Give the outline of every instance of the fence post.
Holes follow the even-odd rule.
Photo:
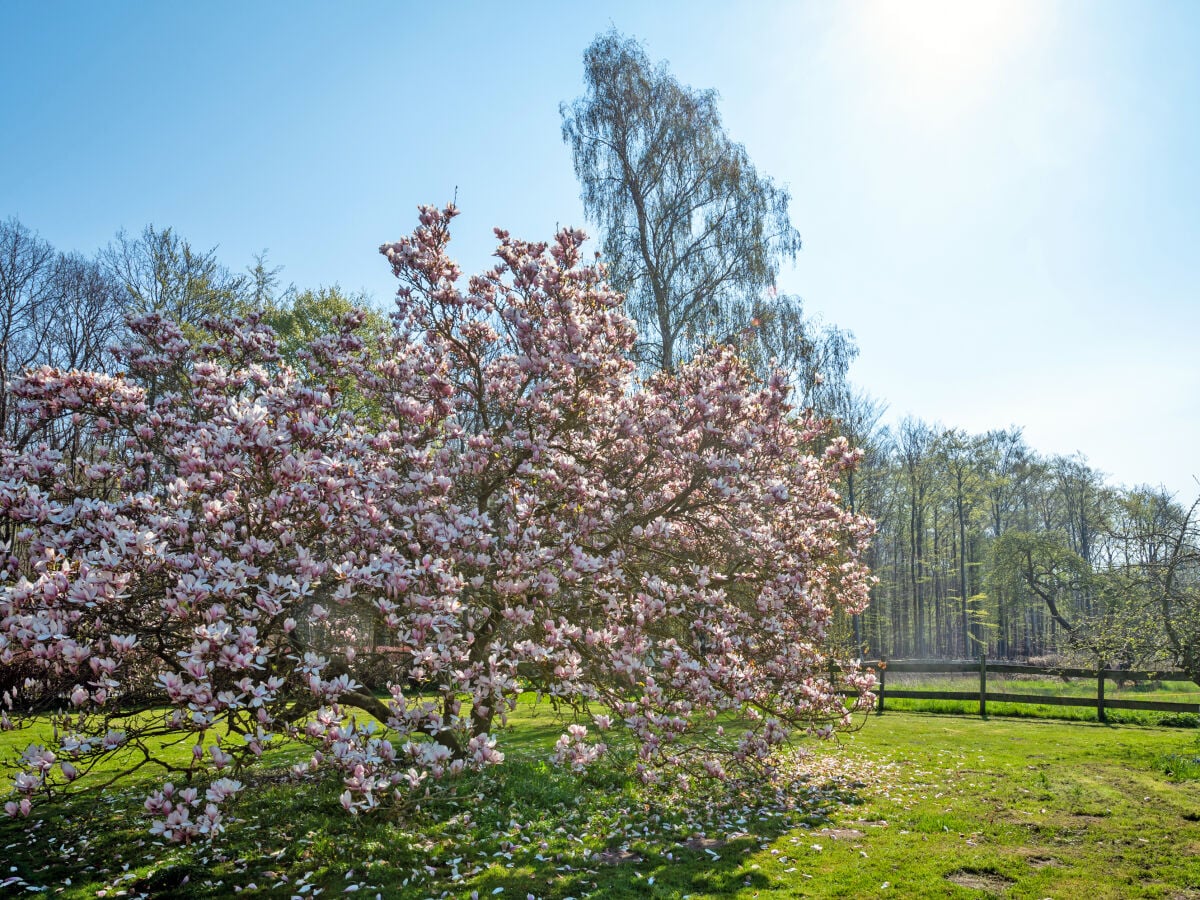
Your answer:
[[[986,655],[986,649],[981,650],[979,662],[980,685],[979,690],[979,713],[982,718],[987,718],[986,701],[987,682]]]
[[[879,688],[877,696],[877,715],[882,715],[884,710],[886,679],[886,671],[887,667],[886,660],[880,659],[878,664],[879,678]]]
[[[1097,680],[1097,713],[1098,721],[1105,724],[1107,720],[1104,702],[1105,681],[1104,672],[1104,662],[1102,658],[1098,661]]]

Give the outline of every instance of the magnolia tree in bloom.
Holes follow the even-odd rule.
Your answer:
[[[465,282],[446,252],[453,209],[423,208],[416,233],[382,249],[401,283],[390,333],[364,339],[353,315],[308,348],[302,377],[280,361],[271,332],[256,320],[209,323],[210,344],[192,345],[162,318],[141,319],[119,376],[37,369],[13,386],[26,414],[52,430],[66,420],[90,435],[86,459],[36,442],[0,450],[0,509],[15,538],[6,546],[0,610],[0,663],[30,667],[37,675],[4,696],[3,728],[53,720],[24,753],[8,813],[20,816],[102,762],[128,772],[157,764],[169,780],[146,801],[155,832],[177,841],[221,831],[222,804],[240,790],[243,769],[284,738],[314,746],[308,769],[332,768],[344,780],[343,806],[356,813],[463,771],[501,762],[497,738],[522,689],[548,696],[569,723],[553,752],[557,762],[580,769],[606,752],[600,731],[620,727],[632,736],[645,780],[769,766],[773,749],[799,730],[827,736],[872,702],[870,676],[828,654],[834,613],[864,607],[870,578],[860,558],[872,524],[843,510],[834,485],[859,454],[789,404],[785,375],[761,382],[731,350],[716,347],[674,372],[639,382],[627,357],[636,335],[600,267],[581,264],[582,233],[563,230],[551,245],[522,242],[500,231],[497,266]],[[382,698],[355,682],[354,647],[320,651],[308,642],[332,613],[352,608],[371,618],[391,649],[388,691]]]

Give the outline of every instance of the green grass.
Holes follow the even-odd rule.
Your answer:
[[[508,762],[488,777],[463,780],[459,797],[424,810],[353,819],[338,808],[339,783],[290,783],[281,771],[261,776],[242,797],[228,833],[215,846],[159,847],[151,841],[139,810],[145,785],[71,801],[22,821],[0,820],[0,855],[25,883],[49,887],[54,896],[232,896],[311,896],[458,897],[481,896],[560,898],[868,897],[1165,898],[1200,896],[1200,743],[1179,730],[1013,719],[1003,720],[887,712],[836,747],[824,744],[809,776],[792,781],[786,799],[753,789],[647,791],[615,764],[575,777],[543,762],[559,730],[541,708],[522,703],[507,742]]]
[[[1167,776],[1179,781],[1194,780],[1200,780],[1200,740],[1193,747],[1182,752],[1173,752],[1161,755],[1157,761],[1158,768]]]

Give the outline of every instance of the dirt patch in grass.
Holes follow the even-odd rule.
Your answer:
[[[994,872],[968,869],[963,869],[947,874],[946,879],[964,888],[982,891],[994,895],[1002,895],[1014,884],[1014,880]]]
[[[1055,858],[1043,856],[1031,856],[1026,858],[1026,862],[1030,867],[1035,869],[1052,868],[1059,868],[1063,866],[1061,862]]]
[[[725,846],[727,841],[718,839],[694,837],[685,842],[683,846],[693,850],[717,850]]]

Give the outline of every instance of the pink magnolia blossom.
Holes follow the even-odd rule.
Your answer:
[[[196,749],[186,771],[211,786],[193,797],[166,785],[146,802],[156,834],[180,842],[218,834],[239,773],[284,737],[313,745],[308,771],[331,769],[343,782],[342,806],[355,813],[466,770],[501,763],[502,729],[520,691],[533,688],[579,718],[632,733],[646,780],[669,768],[716,778],[739,766],[770,767],[774,748],[799,731],[827,736],[872,702],[872,677],[828,653],[833,617],[862,610],[872,578],[860,559],[873,525],[845,511],[836,487],[861,454],[791,405],[783,372],[761,381],[732,349],[715,346],[678,370],[639,380],[628,357],[635,331],[601,267],[582,264],[583,233],[565,229],[549,244],[521,242],[498,230],[497,266],[465,281],[446,253],[453,210],[424,207],[415,233],[381,248],[400,284],[390,332],[369,337],[354,313],[306,348],[300,372],[281,362],[272,333],[257,318],[209,323],[206,342],[190,342],[174,324],[154,315],[134,322],[120,375],[33,369],[11,385],[24,415],[43,425],[42,439],[0,449],[0,514],[16,538],[0,556],[0,660],[33,665],[40,673],[4,711],[6,728],[30,724],[29,712],[52,708],[57,744],[27,750],[8,814],[26,814],[31,801],[78,785],[77,772],[99,757],[186,731]],[[555,746],[555,759],[574,768],[589,764],[605,751],[576,723]],[[385,701],[363,688],[356,666],[381,642],[390,671]],[[710,720],[737,717],[744,726],[736,743],[713,741]],[[167,712],[114,722],[131,699],[160,702]],[[68,426],[85,439],[68,445],[56,439]]]

